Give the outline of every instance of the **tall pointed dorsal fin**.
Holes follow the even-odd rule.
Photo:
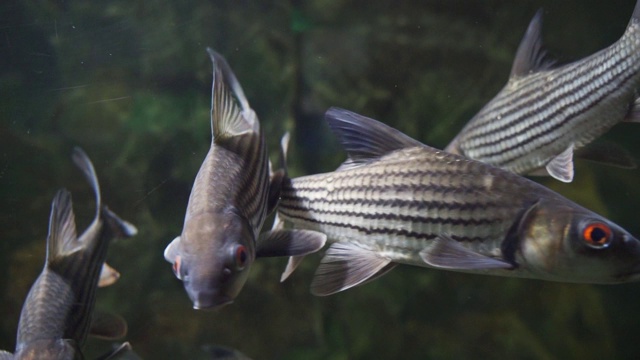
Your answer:
[[[540,8],[536,13],[531,21],[525,34],[518,48],[511,70],[510,78],[524,76],[534,72],[551,68],[556,62],[548,58],[546,49],[544,48],[541,33],[543,12]]]
[[[636,2],[632,15],[632,19],[635,19],[636,21],[640,21],[640,1],[636,1]]]
[[[65,189],[61,189],[56,194],[52,204],[49,225],[49,231],[47,241],[47,264],[53,263],[53,261],[67,253],[72,252],[77,245],[76,241],[77,239],[75,217],[73,212],[70,192]]]
[[[227,138],[245,133],[252,132],[259,133],[259,123],[256,114],[250,106],[239,83],[227,62],[222,56],[210,48],[206,48],[213,64],[213,75],[211,117],[213,138],[213,141],[217,143]]]
[[[355,167],[365,164],[393,151],[405,148],[421,146],[425,145],[397,130],[375,120],[341,108],[332,107],[325,113],[325,118],[334,134],[336,135],[348,154],[348,160],[340,166],[339,170]]]

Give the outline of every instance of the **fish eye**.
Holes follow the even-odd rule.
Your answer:
[[[583,231],[582,234],[583,241],[589,246],[593,248],[600,249],[607,247],[611,242],[613,238],[613,234],[611,228],[605,224],[598,222],[594,222],[596,223],[591,223],[586,226]]]
[[[175,260],[172,266],[173,271],[176,277],[181,278],[180,273],[181,258],[180,256],[176,256]]]
[[[237,270],[243,270],[246,265],[248,258],[247,250],[245,246],[241,245],[238,245],[235,250],[235,263]]]

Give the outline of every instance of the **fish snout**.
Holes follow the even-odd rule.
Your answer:
[[[225,305],[231,304],[234,300],[232,298],[214,290],[196,290],[187,288],[187,292],[193,304],[193,308],[197,310],[214,310],[221,307]]]

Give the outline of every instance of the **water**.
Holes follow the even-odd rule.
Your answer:
[[[262,121],[273,156],[281,133],[295,128],[290,160],[293,176],[333,170],[345,157],[321,120],[328,106],[339,106],[381,120],[430,145],[443,148],[468,119],[505,84],[518,43],[537,7],[545,7],[544,38],[553,55],[570,62],[613,43],[623,32],[635,3],[631,0],[615,2],[550,1],[381,1],[371,5],[368,1],[222,1],[181,4],[154,0],[142,2],[112,1],[102,3],[7,1],[0,5],[0,225],[0,348],[13,350],[19,312],[29,287],[43,267],[50,200],[60,186],[71,189],[80,229],[88,223],[94,207],[88,187],[70,160],[72,146],[82,146],[93,160],[101,182],[105,204],[141,230],[135,238],[112,243],[108,260],[123,276],[115,286],[98,290],[97,308],[121,314],[129,322],[128,340],[144,359],[207,359],[203,346],[215,343],[237,349],[255,359],[474,358],[637,358],[640,354],[635,335],[640,332],[639,285],[594,286],[477,276],[402,266],[375,282],[326,298],[314,298],[307,289],[320,257],[312,255],[284,285],[278,282],[285,259],[258,260],[247,284],[235,303],[214,313],[194,311],[182,287],[163,258],[163,249],[180,232],[190,186],[210,143],[209,117],[211,65],[204,47],[211,46],[228,59]],[[636,235],[640,234],[636,216],[639,172],[577,162],[576,181],[568,185],[544,179],[543,183],[591,209],[610,217]],[[620,124],[606,136],[639,155],[637,124]],[[92,339],[84,346],[89,359],[104,351],[110,343]]]

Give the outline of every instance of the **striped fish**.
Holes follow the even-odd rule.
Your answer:
[[[213,138],[211,146],[196,177],[188,203],[182,233],[167,246],[164,255],[166,260],[173,264],[174,274],[182,281],[195,309],[212,309],[232,302],[238,294],[246,281],[249,269],[256,257],[302,255],[318,250],[324,245],[325,238],[324,234],[302,231],[274,230],[265,234],[259,240],[259,234],[267,214],[276,206],[283,177],[282,170],[270,175],[269,163],[265,142],[257,116],[249,104],[238,81],[224,58],[211,49],[207,49],[213,64],[213,76],[211,122]]]
[[[508,83],[491,101],[480,110],[444,150],[466,156],[519,174],[540,175],[549,175],[563,182],[571,182],[574,174],[573,165],[573,155],[622,167],[636,167],[625,151],[613,146],[595,143],[590,147],[585,147],[620,121],[639,121],[637,91],[640,86],[640,1],[638,1],[626,30],[620,39],[611,46],[581,60],[558,67],[544,55],[541,36],[542,11],[537,11],[517,51]]]
[[[126,237],[133,236],[137,231],[134,226],[121,219],[102,204],[97,176],[90,160],[81,149],[75,148],[73,154],[73,161],[81,170],[93,189],[96,200],[96,214],[93,221],[81,236],[77,236],[70,192],[64,189],[57,192],[52,204],[47,242],[47,256],[44,269],[30,289],[22,309],[19,322],[15,355],[5,352],[0,352],[0,359],[79,359],[83,358],[80,350],[89,333],[110,339],[123,336],[126,331],[126,324],[120,317],[96,317],[93,312],[95,301],[95,293],[109,244],[112,238],[116,236]]]
[[[331,243],[316,272],[311,286],[312,294],[327,295],[344,290],[380,276],[399,264],[405,264],[465,272],[581,283],[617,283],[640,279],[640,242],[619,226],[530,180],[489,165],[428,147],[396,130],[376,121],[345,110],[331,108],[325,118],[348,152],[349,159],[335,172],[300,177],[285,181],[278,210],[279,220],[298,228],[324,232]],[[289,268],[300,261],[290,261]]]

